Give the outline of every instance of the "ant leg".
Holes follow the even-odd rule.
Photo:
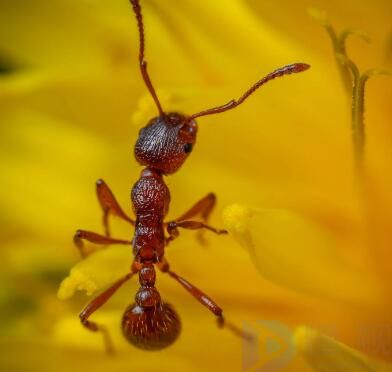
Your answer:
[[[206,224],[202,222],[194,221],[184,221],[176,222],[178,221],[175,221],[167,223],[167,231],[169,235],[170,236],[166,239],[166,243],[168,243],[176,238],[179,234],[178,228],[191,229],[189,230],[203,229],[203,228],[215,233],[219,235],[228,233],[227,230],[221,229],[217,229]]]
[[[197,223],[197,227],[190,227],[180,226],[179,222],[186,222],[186,226],[189,221],[185,221],[191,218],[200,215],[204,223],[206,223],[212,211],[216,204],[216,196],[214,193],[210,193],[200,200],[194,205],[186,212],[176,219],[165,224],[168,232],[169,236],[166,240],[167,245],[171,241],[175,239],[179,234],[177,227],[182,227],[192,229],[199,229],[203,228],[203,227],[219,234],[224,233],[224,230],[215,229],[205,224]],[[206,244],[203,236],[203,231],[200,231],[197,237],[201,244]]]
[[[196,216],[200,214],[202,221],[206,223],[212,211],[216,204],[216,196],[214,193],[210,193],[193,205],[189,210],[174,221],[178,221],[176,222],[187,220]],[[203,235],[203,231],[198,231],[197,238],[202,245],[206,245],[206,242]]]
[[[207,295],[183,278],[172,271],[171,271],[168,263],[165,259],[159,266],[160,270],[164,273],[168,274],[186,289],[193,297],[214,314],[217,318],[217,324],[219,328],[225,327],[235,334],[235,335],[248,340],[252,340],[253,336],[244,332],[237,326],[229,322],[227,322],[223,316],[223,310]]]
[[[105,327],[89,320],[90,316],[107,302],[119,288],[135,274],[135,270],[134,272],[129,273],[124,277],[120,279],[94,299],[83,309],[79,315],[82,325],[91,331],[96,332],[101,332],[103,336],[104,344],[105,348],[108,353],[113,353],[114,351],[112,342],[109,333]]]
[[[169,223],[167,227],[168,231],[171,230],[178,228],[183,228],[192,230],[201,229],[203,228],[215,233],[219,235],[222,234],[227,234],[228,232],[227,230],[221,229],[217,229],[206,224],[202,222],[196,221],[182,221],[180,222],[174,221]]]
[[[116,216],[134,225],[135,225],[135,221],[128,217],[125,212],[124,212],[115,198],[112,192],[105,182],[100,178],[96,183],[96,190],[98,199],[100,204],[103,211],[103,223],[105,231],[105,235],[108,237],[110,236],[110,232],[108,222],[109,214],[111,213]]]
[[[187,220],[196,216],[200,214],[204,222],[207,222],[209,216],[216,204],[216,195],[213,193],[209,193],[204,197],[196,203],[186,212],[179,217],[180,218],[175,219],[175,221],[182,221]]]
[[[133,243],[127,240],[115,239],[92,232],[81,230],[77,230],[75,234],[73,239],[76,246],[79,249],[80,253],[83,258],[89,255],[85,251],[83,241],[84,240],[88,241],[94,244],[108,245],[113,244],[117,244],[130,245]]]

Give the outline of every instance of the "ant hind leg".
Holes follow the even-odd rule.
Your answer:
[[[164,260],[159,267],[162,272],[166,273],[180,284],[184,288],[198,301],[209,310],[217,317],[217,323],[218,327],[222,328],[224,327],[229,330],[235,335],[240,337],[245,340],[251,341],[254,339],[253,335],[247,333],[242,330],[237,326],[227,321],[224,317],[222,308],[217,305],[214,300],[183,278],[177,274],[170,270],[170,266],[166,260]]]
[[[104,326],[100,325],[95,322],[89,320],[89,317],[106,303],[123,284],[127,281],[134,275],[136,271],[133,271],[120,279],[94,299],[83,309],[79,315],[82,325],[89,330],[95,332],[102,332],[104,344],[106,352],[110,354],[114,352],[113,344],[110,335],[108,331]]]

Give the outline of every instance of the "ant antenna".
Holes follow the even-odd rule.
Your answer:
[[[270,73],[257,82],[248,90],[237,100],[232,100],[227,103],[223,105],[208,109],[192,115],[187,118],[188,122],[198,117],[221,113],[232,109],[240,105],[252,94],[261,86],[267,82],[278,77],[294,73],[298,73],[307,70],[311,66],[304,63],[296,63],[294,64],[288,65],[278,69]]]
[[[155,90],[153,86],[147,71],[147,63],[144,59],[144,52],[145,46],[144,31],[143,20],[139,0],[130,0],[131,4],[132,4],[133,10],[136,16],[138,29],[139,33],[139,62],[142,76],[147,87],[151,95],[154,100],[159,112],[160,116],[164,116],[164,113],[157,95]]]

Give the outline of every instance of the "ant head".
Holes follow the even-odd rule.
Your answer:
[[[144,57],[145,46],[144,27],[142,14],[139,0],[130,0],[136,17],[139,34],[139,64],[142,77],[158,109],[159,116],[151,120],[140,132],[135,148],[135,157],[140,164],[153,168],[164,174],[168,174],[176,172],[184,162],[196,141],[197,126],[194,119],[204,116],[221,113],[232,109],[240,105],[260,87],[269,81],[282,76],[307,70],[310,66],[303,63],[297,63],[285,66],[274,71],[262,78],[252,86],[237,100],[232,100],[225,104],[205,110],[187,117],[178,113],[172,113],[166,114],[163,110],[147,70],[147,63]]]
[[[181,328],[181,323],[179,318],[173,307],[168,304],[160,302],[154,306],[140,306],[137,303],[128,307],[123,316],[122,323],[122,328],[123,334],[128,341],[135,346],[141,349],[148,350],[159,350],[168,346],[174,342],[180,334]]]
[[[145,127],[140,130],[134,151],[137,161],[141,164],[155,169],[164,174],[170,174],[176,172],[185,161],[192,150],[196,141],[197,127],[195,120],[189,120],[189,118],[179,113],[168,113],[157,117],[151,120]]]

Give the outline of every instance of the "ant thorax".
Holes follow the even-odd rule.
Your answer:
[[[178,113],[168,113],[152,119],[145,127],[141,129],[135,146],[134,153],[137,160],[140,164],[156,170],[164,174],[170,174],[176,172],[185,161],[192,149],[196,141],[197,129],[197,123],[193,120],[189,121],[187,117]]]

